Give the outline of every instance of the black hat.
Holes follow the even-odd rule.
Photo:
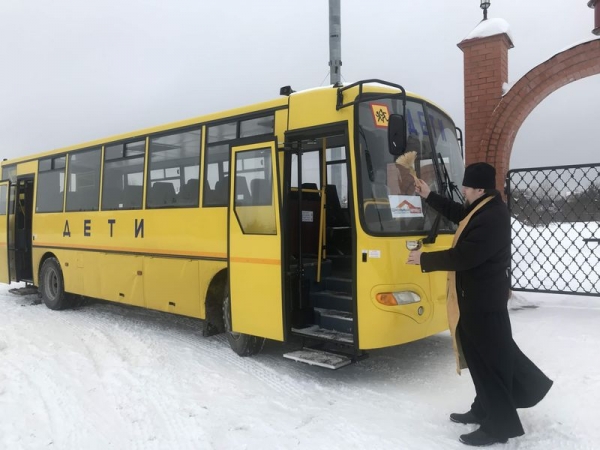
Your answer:
[[[483,162],[477,162],[479,163],[474,163],[466,167],[462,184],[463,186],[478,189],[495,189],[496,172],[493,166]]]

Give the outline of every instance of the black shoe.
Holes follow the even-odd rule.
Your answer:
[[[489,446],[498,443],[505,443],[509,440],[506,438],[497,438],[492,436],[488,434],[480,428],[473,432],[466,434],[460,436],[460,442],[466,445],[475,446]]]
[[[466,413],[450,413],[450,419],[452,422],[464,424],[480,424],[481,420],[474,415],[471,410]]]

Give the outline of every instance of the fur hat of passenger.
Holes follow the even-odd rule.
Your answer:
[[[474,163],[466,167],[462,185],[466,187],[477,189],[495,189],[496,179],[496,172],[493,166],[484,162],[477,162],[479,163]]]

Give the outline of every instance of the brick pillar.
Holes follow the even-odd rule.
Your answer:
[[[465,161],[467,165],[474,162],[486,161],[486,149],[480,148],[481,139],[495,108],[502,98],[502,85],[508,81],[508,50],[514,46],[506,33],[464,40],[457,45],[464,52],[464,85],[465,107]]]

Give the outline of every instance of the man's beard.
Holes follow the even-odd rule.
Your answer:
[[[464,201],[464,205],[462,205],[466,208],[469,208],[471,206],[471,202],[469,200],[465,199]]]

